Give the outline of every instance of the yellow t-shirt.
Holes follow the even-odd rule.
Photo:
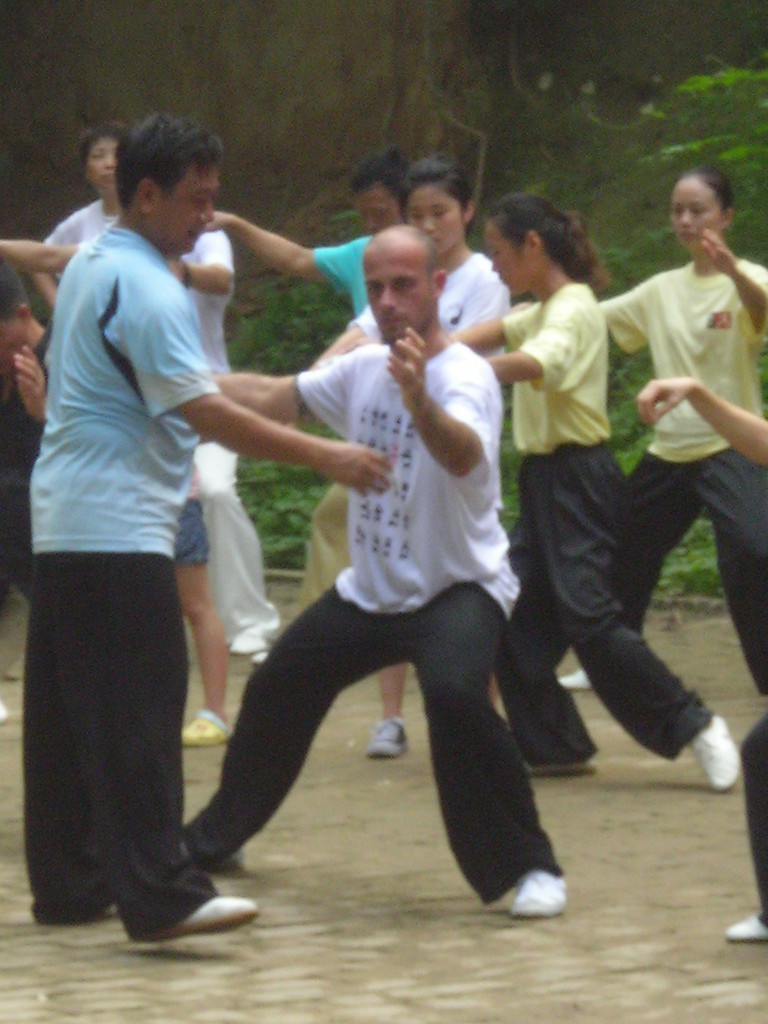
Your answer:
[[[730,277],[723,274],[703,276],[694,274],[693,263],[684,267],[656,275],[625,294],[601,303],[610,331],[618,345],[629,354],[649,345],[656,377],[692,376],[732,403],[761,415],[762,406],[757,367],[758,356],[766,336],[756,331]],[[726,449],[728,445],[688,402],[684,402],[659,420],[649,452],[661,458],[676,463],[694,461]],[[741,259],[738,268],[768,292],[768,269]]]
[[[518,313],[513,313],[502,320],[508,350],[521,350],[534,358],[543,366],[543,375],[535,381],[516,383],[513,390],[513,435],[518,451],[527,454],[549,454],[561,445],[572,443],[590,446],[606,441],[611,434],[607,414],[607,331],[605,319],[591,289],[585,284],[570,283],[560,289],[544,303],[538,303]]]

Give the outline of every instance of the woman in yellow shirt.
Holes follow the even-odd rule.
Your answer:
[[[511,535],[511,559],[522,586],[498,659],[497,676],[510,721],[526,760],[534,767],[587,762],[594,749],[570,694],[558,685],[554,670],[568,647],[573,646],[607,709],[639,743],[671,760],[689,743],[714,789],[730,789],[739,774],[738,754],[724,722],[701,703],[647,646],[641,636],[622,622],[622,609],[612,590],[612,577],[625,493],[624,478],[608,445],[606,321],[590,285],[598,285],[605,276],[580,215],[562,213],[541,197],[520,193],[504,197],[495,207],[486,226],[486,242],[496,270],[514,295],[532,294],[537,302],[496,322],[462,333],[463,339],[485,348],[503,339],[508,351],[489,360],[501,382],[514,385],[513,429],[516,446],[523,455],[519,481],[520,517]]]
[[[728,605],[749,667],[760,693],[768,693],[768,601],[765,584],[768,574],[768,490],[764,468],[736,452],[686,400],[655,424],[653,441],[629,477],[629,515],[617,558],[617,593],[623,605],[627,624],[639,631],[665,559],[701,513],[706,514],[714,528],[718,565]],[[723,238],[735,215],[733,192],[728,178],[715,168],[703,166],[684,173],[676,182],[671,195],[671,223],[677,239],[692,257],[688,265],[656,275],[628,292],[602,304],[612,336],[620,347],[630,353],[648,345],[657,378],[690,376],[727,401],[760,416],[762,408],[757,362],[765,341],[768,269],[735,257]]]

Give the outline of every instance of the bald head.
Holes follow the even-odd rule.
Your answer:
[[[428,235],[409,225],[401,224],[389,227],[375,234],[364,250],[363,259],[364,267],[367,259],[371,256],[375,259],[378,255],[386,253],[397,253],[420,251],[426,273],[432,273],[437,270],[437,256],[433,241]]]
[[[414,228],[406,225],[396,225],[376,234],[366,246],[363,257],[363,266],[369,301],[383,340],[390,345],[403,336],[406,328],[411,327],[430,344],[430,337],[440,333],[438,314],[438,301],[445,277],[444,272],[437,268],[435,251],[431,239]]]

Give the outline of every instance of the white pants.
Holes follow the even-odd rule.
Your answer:
[[[209,539],[210,552],[208,570],[214,601],[225,628],[228,643],[233,653],[257,653],[267,647],[279,628],[280,621],[277,609],[266,599],[261,546],[257,533],[239,498],[236,489],[237,454],[215,443],[206,443],[198,446],[195,453],[195,463],[199,476],[200,498]]]

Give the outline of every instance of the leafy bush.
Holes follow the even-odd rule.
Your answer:
[[[267,277],[251,289],[249,313],[237,313],[229,350],[230,360],[234,369],[253,369],[270,375],[292,374],[310,365],[345,327],[350,319],[349,305],[326,285],[313,282],[283,282]],[[265,565],[271,568],[300,569],[304,566],[312,512],[329,483],[307,468],[242,459],[239,463],[239,491],[245,507],[257,527],[262,545]],[[316,432],[330,435],[324,428],[318,427]]]
[[[310,520],[312,513],[328,486],[328,482],[307,468],[241,459],[239,463],[239,489],[245,508],[255,523],[261,542],[265,565],[272,568],[302,570],[306,557],[306,548],[310,533]]]
[[[237,314],[229,348],[229,356],[233,368],[251,368],[269,374],[291,374],[310,365],[346,326],[351,316],[348,303],[324,284],[304,281],[286,282],[265,278],[252,290],[250,308],[248,314]]]

